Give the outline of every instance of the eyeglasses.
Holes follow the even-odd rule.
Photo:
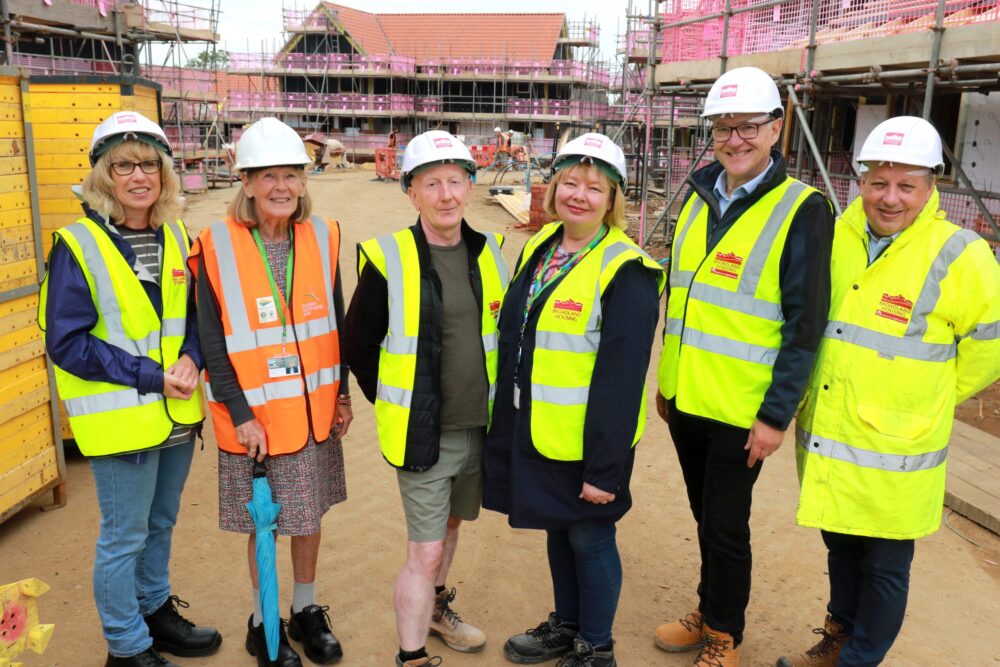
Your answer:
[[[162,165],[162,161],[158,159],[154,160],[146,160],[139,162],[134,162],[124,161],[111,163],[111,167],[114,173],[120,176],[127,176],[132,174],[137,166],[146,174],[155,174],[160,172]]]
[[[755,139],[759,133],[759,128],[776,120],[773,117],[763,122],[757,123],[742,123],[736,127],[718,126],[714,126],[710,129],[714,140],[721,143],[729,140],[734,130],[742,140],[748,140]]]

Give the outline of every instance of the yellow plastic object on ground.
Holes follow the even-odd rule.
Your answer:
[[[10,584],[0,586],[0,645],[0,667],[22,667],[22,663],[12,661],[15,657],[29,649],[39,654],[43,653],[54,631],[54,624],[39,624],[39,619],[36,598],[49,590],[49,586],[38,579],[29,578]]]

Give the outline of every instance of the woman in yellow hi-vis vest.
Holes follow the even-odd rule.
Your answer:
[[[491,428],[486,441],[484,507],[508,514],[511,526],[546,530],[555,605],[547,620],[525,633],[511,637],[503,648],[508,661],[531,665],[561,656],[560,666],[614,667],[612,628],[622,581],[621,563],[615,538],[616,522],[632,507],[629,486],[635,447],[645,426],[645,380],[665,277],[661,267],[625,235],[624,200],[626,169],[623,151],[603,134],[588,133],[567,143],[554,160],[555,175],[546,195],[546,209],[561,221],[547,226],[527,242],[501,308],[497,394]]]
[[[92,138],[90,157],[93,168],[81,188],[85,217],[56,231],[40,296],[39,323],[45,334],[46,349],[55,367],[56,382],[80,451],[90,458],[102,518],[93,571],[94,596],[108,645],[107,667],[162,665],[159,650],[189,657],[213,654],[222,642],[216,630],[192,625],[178,614],[177,605],[188,606],[171,593],[168,568],[172,534],[194,449],[194,438],[204,418],[198,375],[202,362],[186,260],[190,244],[183,224],[177,217],[181,209],[179,179],[172,168],[170,144],[161,128],[137,112],[118,112],[99,125]]]

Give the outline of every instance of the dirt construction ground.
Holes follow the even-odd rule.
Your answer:
[[[394,473],[379,455],[371,406],[356,392],[354,422],[345,441],[349,501],[332,509],[325,518],[318,581],[318,601],[330,606],[334,630],[345,646],[344,665],[392,665],[397,646],[392,605],[392,583],[405,555],[405,529]],[[623,666],[654,665],[673,667],[690,664],[692,656],[664,654],[652,645],[652,628],[695,608],[696,536],[675,454],[666,428],[650,405],[647,429],[639,448],[633,483],[635,507],[618,525],[625,580],[615,626],[616,656]],[[885,664],[892,666],[1000,666],[1000,538],[953,514],[939,532],[919,542],[913,566],[909,607],[903,631]],[[68,457],[68,506],[42,514],[40,500],[0,526],[0,584],[37,576],[53,588],[40,601],[42,619],[57,626],[46,654],[22,654],[26,666],[96,667],[103,665],[106,651],[91,593],[91,568],[100,517],[86,460]],[[816,637],[810,630],[822,623],[827,595],[825,552],[818,532],[794,525],[797,488],[792,443],[789,439],[765,466],[756,489],[752,522],[755,569],[742,664],[772,666],[779,655],[809,646]],[[506,664],[501,652],[504,639],[542,621],[553,605],[542,532],[509,529],[504,517],[485,511],[478,521],[465,525],[449,583],[459,591],[454,607],[489,636],[484,652],[474,655],[455,654],[434,638],[428,641],[428,650],[445,658],[445,665],[483,667]],[[174,659],[179,665],[234,666],[255,664],[242,647],[252,602],[245,562],[245,538],[217,529],[216,445],[208,425],[204,449],[196,453],[174,538],[173,591],[192,605],[186,612],[195,622],[217,626],[225,637],[220,653],[205,659]],[[348,295],[355,284],[355,242],[411,224],[416,215],[396,183],[373,182],[373,172],[360,170],[316,176],[309,185],[318,213],[339,219],[342,230],[341,268]],[[476,227],[506,233],[505,255],[512,264],[528,234],[510,228],[513,218],[489,200],[484,184],[476,187],[466,218]],[[222,188],[195,199],[184,218],[194,232],[220,216],[235,190]],[[291,574],[286,539],[278,544],[282,610],[290,604]],[[655,388],[656,346],[648,379],[650,398]]]

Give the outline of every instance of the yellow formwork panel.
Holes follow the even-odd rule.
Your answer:
[[[51,169],[90,169],[88,151],[83,151],[78,154],[62,155],[55,155],[51,154],[43,155],[38,155],[36,152],[35,163],[36,169],[39,171]]]
[[[16,157],[26,155],[26,147],[25,140],[21,138],[2,141],[0,141],[0,158],[7,157]]]
[[[0,104],[0,121],[20,121],[22,117],[22,110],[20,105],[6,104]]]
[[[61,124],[53,123],[32,123],[33,135],[36,140],[56,139],[57,140],[70,140],[76,142],[87,141],[88,147],[93,134],[94,129],[98,123],[88,124],[79,123],[73,124],[65,123]],[[0,132],[2,132],[2,123],[0,123]],[[4,136],[0,133],[0,137]]]
[[[27,165],[27,160],[25,156],[14,156],[10,157],[0,157],[0,176],[4,176],[16,174],[27,174],[28,170]]]
[[[88,159],[90,143],[90,137],[82,140],[60,139],[38,139],[37,136],[34,140],[33,145],[36,158],[48,156],[71,156],[74,158],[82,157]],[[89,168],[89,161],[86,166]]]
[[[10,193],[21,192],[29,192],[29,183],[27,173],[18,173],[20,174],[0,175],[0,192]]]
[[[9,120],[7,121],[0,121],[0,139],[24,139],[24,126],[22,120]]]
[[[38,438],[47,435],[51,435],[51,428],[50,409],[47,404],[34,409],[25,414],[0,425],[0,459],[18,455],[18,450]]]
[[[36,169],[36,180],[40,186],[49,185],[64,185],[68,186],[82,183],[88,172],[89,168],[89,163],[86,169],[81,168],[51,169]],[[4,178],[0,175],[0,182]]]
[[[48,378],[45,358],[36,358],[8,369],[0,370],[0,423],[13,419],[40,405],[48,404]]]
[[[64,199],[45,201],[41,201],[39,211],[44,227],[44,221],[49,215],[60,214],[75,214],[74,221],[83,215],[79,200],[66,198]]]
[[[120,110],[122,96],[118,94],[71,93],[64,93],[48,92],[41,88],[29,86],[32,109],[110,109],[114,111]]]
[[[33,127],[43,124],[76,123],[85,123],[97,125],[111,116],[114,110],[109,108],[103,109],[90,109],[84,108],[68,109],[50,108],[44,109],[32,108],[31,119]]]
[[[58,477],[58,470],[55,447],[46,447],[43,451],[24,463],[12,469],[5,474],[0,475],[0,516],[12,506],[24,498],[30,497]]]
[[[28,192],[22,192],[6,193],[0,192],[0,217],[7,211],[22,209],[30,209],[31,205],[30,200],[30,196]]]
[[[0,214],[0,240],[8,238],[13,238],[27,228],[29,234],[33,235],[31,213],[30,209],[21,209]]]

